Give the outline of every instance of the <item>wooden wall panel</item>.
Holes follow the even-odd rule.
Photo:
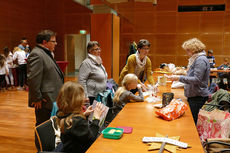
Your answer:
[[[178,0],[178,5],[197,5],[201,4],[201,0]]]
[[[138,33],[152,33],[156,31],[156,28],[154,28],[155,26],[155,19],[156,21],[154,14],[152,13],[136,13],[135,16],[135,30],[136,28],[135,32]],[[142,24],[144,23],[149,23],[147,24]]]
[[[177,18],[176,13],[157,13],[156,20],[156,29],[157,33],[176,33]]]
[[[176,60],[175,65],[178,66],[187,66],[188,65],[188,61],[189,57],[186,55],[182,56],[178,55],[177,57],[176,55]],[[184,50],[184,52],[185,52],[185,51]]]
[[[148,55],[148,57],[149,57],[151,61],[152,67],[159,67],[159,65],[156,61],[156,58],[158,58],[154,55]]]
[[[103,64],[108,74],[108,77],[111,78],[112,74],[112,63],[111,65],[112,59],[112,20],[112,14],[91,14],[91,38],[92,42],[94,40],[98,41],[101,45],[101,50],[102,48],[101,55],[103,61]]]
[[[134,12],[135,12],[150,13],[155,12],[157,8],[153,6],[151,2],[135,2],[134,5],[135,5],[134,8]]]
[[[229,13],[230,9],[230,1],[229,0],[225,0],[226,7],[226,11],[228,11]]]
[[[225,4],[225,1],[227,0],[201,0],[201,3],[204,4]]]
[[[177,1],[179,0],[158,0],[157,3],[157,7],[156,5],[157,11],[175,11],[176,13],[177,9]]]
[[[225,13],[224,18],[224,32],[230,32],[230,12],[226,12],[228,13]]]
[[[201,37],[202,42],[206,45],[206,51],[211,50],[209,49],[213,50],[216,55],[220,55],[222,53],[223,39],[223,35],[217,34],[202,34]]]
[[[75,43],[74,45],[75,41],[75,40],[73,36],[69,35],[68,37],[67,35],[67,48],[68,52],[69,52],[67,56],[67,60],[69,63],[67,69],[68,74],[70,72],[75,72]]]
[[[187,60],[188,58],[185,51],[181,47],[184,41],[195,37],[199,39],[204,42],[208,49],[213,49],[215,57],[217,58],[218,64],[221,64],[222,58],[225,56],[230,57],[230,45],[229,47],[230,37],[229,35],[230,31],[230,1],[226,0],[165,0],[161,1],[159,0],[157,6],[152,7],[146,3],[139,5],[134,2],[130,2],[130,8],[127,2],[125,5],[121,4],[117,5],[118,12],[122,15],[123,14],[129,14],[130,23],[135,25],[131,31],[126,30],[131,26],[129,25],[121,24],[121,37],[120,56],[124,56],[129,46],[127,45],[134,36],[135,42],[142,38],[148,39],[152,43],[151,50],[148,57],[151,57],[153,69],[160,66],[158,65],[165,60],[165,62],[170,62],[175,61],[175,65],[187,65]],[[177,11],[178,5],[194,5],[217,4],[223,4],[224,2],[226,5],[227,11],[205,12],[186,12],[182,13]],[[120,61],[120,70],[122,69],[122,65],[124,65],[125,61]],[[142,18],[141,22],[140,24],[139,20],[141,16]],[[122,6],[121,11],[119,6]],[[154,15],[149,15],[152,13]],[[133,12],[133,16],[131,15]],[[125,34],[124,36],[123,31]]]
[[[160,34],[156,35],[156,45],[155,43],[156,49],[156,55],[175,55],[176,53],[176,35],[174,34],[169,34],[159,35]]]
[[[199,25],[200,19],[200,13],[191,13],[185,12],[187,13],[178,13],[177,29],[177,33],[188,33],[190,34],[195,33],[199,33],[200,27],[200,23]]]
[[[120,69],[119,64],[120,64],[119,61],[120,60],[119,56],[120,52],[119,54],[120,42],[120,18],[118,16],[114,15],[112,16],[113,18],[113,25],[112,29],[113,27],[112,46],[112,59],[113,61],[112,66],[113,64],[112,71],[112,77],[117,83],[119,79],[119,67]]]
[[[123,13],[134,13],[135,10],[134,10],[137,5],[136,6],[135,2],[125,2],[123,3],[119,3],[115,5],[115,7],[118,13],[123,15]]]
[[[201,15],[201,25],[200,23],[201,32],[206,33],[219,33],[223,32],[224,26],[224,12],[217,12],[213,13],[207,12],[203,12]]]
[[[123,54],[122,55],[120,54],[119,68],[120,73],[121,72],[126,63],[126,61],[127,55]]]
[[[123,14],[126,16],[124,18],[123,16],[120,20],[120,25],[124,25],[126,26],[121,29],[120,28],[120,32],[121,34],[126,33],[133,33],[135,30],[134,19],[131,19],[135,17],[134,16],[132,13]]]
[[[230,34],[224,34],[223,47],[224,45],[221,55],[227,56],[226,55],[230,57]]]
[[[44,24],[43,11],[44,0],[38,1],[40,0],[36,0],[29,2],[25,0],[9,0],[7,1],[0,1],[0,16],[1,20],[0,29],[1,33],[0,38],[1,42],[0,43],[0,49],[1,51],[4,46],[8,46],[11,51],[15,46],[17,46],[18,45],[22,37],[27,37],[28,40],[31,47],[35,46],[35,37],[37,32],[42,28]],[[26,8],[27,9],[22,9],[22,8]]]
[[[86,29],[90,34],[90,17],[89,15],[92,11],[76,3],[71,0],[59,0],[58,3],[54,0],[35,0],[31,1],[23,0],[9,0],[7,1],[0,1],[0,19],[1,17],[0,31],[2,32],[0,36],[0,51],[4,46],[8,46],[11,50],[18,45],[21,38],[24,37],[28,38],[29,44],[32,49],[35,45],[35,38],[38,32],[44,29],[49,29],[57,32],[57,38],[58,44],[55,50],[55,56],[56,60],[64,60],[64,36],[66,33],[71,34],[78,34],[80,29]],[[82,20],[77,20],[80,18]],[[83,13],[83,15],[80,14]]]
[[[216,67],[221,66],[219,65],[223,64],[223,61],[225,57],[221,56],[217,56],[219,55],[215,56]]]

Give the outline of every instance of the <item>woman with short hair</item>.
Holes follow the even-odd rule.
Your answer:
[[[150,49],[150,45],[149,41],[145,39],[141,39],[138,44],[137,47],[138,51],[136,53],[129,56],[127,63],[121,72],[120,75],[118,84],[121,86],[121,83],[123,79],[126,74],[131,73],[135,74],[138,78],[139,79],[138,82],[142,85],[142,89],[146,89],[145,85],[143,84],[147,77],[148,82],[152,85],[154,85],[154,82],[152,74],[152,70],[151,61],[147,56]]]
[[[78,80],[80,84],[84,87],[85,95],[85,96],[89,98],[90,102],[91,105],[98,94],[98,93],[102,92],[106,89],[107,75],[106,71],[103,65],[102,64],[102,60],[100,56],[101,51],[100,44],[96,41],[90,41],[87,46],[88,56],[82,63],[80,66],[79,71],[79,78]]]

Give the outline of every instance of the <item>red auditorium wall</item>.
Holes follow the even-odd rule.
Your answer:
[[[90,30],[90,10],[76,3],[71,0],[58,0],[58,2],[55,0],[30,0],[32,1],[24,0],[9,0],[5,1],[1,0],[0,3],[0,17],[1,21],[0,28],[0,47],[1,53],[4,46],[8,46],[11,50],[18,45],[21,38],[23,37],[27,37],[32,48],[34,47],[36,34],[43,29],[50,29],[57,32],[57,40],[58,44],[55,51],[55,56],[56,60],[64,60],[64,34],[78,34],[80,29],[85,29],[89,34]]]

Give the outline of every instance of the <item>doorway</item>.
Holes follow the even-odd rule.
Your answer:
[[[69,62],[68,66],[66,70],[67,75],[69,76],[73,76],[78,75],[79,69],[79,68],[81,64],[85,59],[87,55],[87,51],[86,46],[87,48],[87,43],[88,43],[90,39],[90,35],[88,34],[68,34],[66,35],[65,36],[65,60]]]

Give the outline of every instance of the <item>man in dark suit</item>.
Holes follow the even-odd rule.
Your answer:
[[[58,93],[64,82],[64,76],[58,65],[53,57],[53,52],[57,44],[56,39],[56,33],[49,30],[44,30],[37,34],[36,41],[37,45],[31,52],[28,58],[27,62],[28,68],[27,72],[29,91],[29,107],[35,107],[36,122],[36,126],[49,119],[51,115],[53,104],[56,100]]]

